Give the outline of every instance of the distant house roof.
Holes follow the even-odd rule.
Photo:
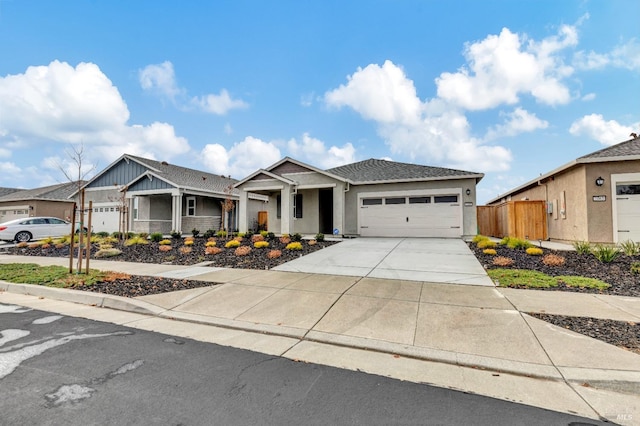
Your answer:
[[[0,198],[1,198],[6,195],[13,193],[13,192],[22,191],[23,189],[16,188],[12,188],[0,187]]]
[[[76,192],[79,185],[84,185],[84,181],[78,182],[70,182],[54,185],[32,189],[14,191],[5,195],[0,197],[0,202],[12,201],[33,200],[61,201],[70,202],[70,196]]]
[[[530,187],[539,184],[537,183],[581,164],[592,163],[597,163],[617,161],[621,161],[640,160],[640,136],[617,144],[591,153],[580,157],[562,166],[542,175],[488,201],[486,204],[491,204]]]
[[[446,168],[420,165],[376,159],[371,158],[366,160],[329,169],[326,171],[332,174],[340,176],[355,184],[394,182],[433,180],[475,178],[479,181],[485,175],[478,173]]]

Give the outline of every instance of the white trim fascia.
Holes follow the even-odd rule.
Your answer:
[[[211,191],[211,192],[200,189],[192,188],[188,187],[179,188],[184,195],[197,195],[205,197],[214,198],[219,198],[221,199],[229,197],[232,200],[239,200],[239,195],[230,194],[230,195],[223,192],[215,192]]]
[[[338,185],[334,183],[333,184],[327,183],[324,184],[311,184],[299,185],[298,184],[297,189],[301,190],[310,189],[334,188]]]
[[[282,176],[273,173],[267,170],[263,169],[258,170],[242,180],[234,184],[234,188],[236,188],[247,182],[252,181],[254,177],[258,176],[260,174],[264,174],[270,177],[275,180],[283,182],[292,185],[296,183]]]
[[[353,186],[364,185],[386,184],[403,183],[427,182],[440,181],[453,180],[476,179],[482,179],[484,176],[484,174],[473,174],[469,175],[450,176],[442,177],[428,177],[408,179],[404,179],[369,181],[355,181],[351,183]]]
[[[129,191],[129,187],[146,177],[151,181],[153,180],[149,177],[154,177],[174,187],[175,188],[180,188],[180,186],[171,181],[152,172],[148,171],[131,180],[126,186],[128,192]]]
[[[277,191],[284,189],[284,185],[275,185],[273,186],[257,187],[243,188],[241,189],[245,192],[250,192],[248,193],[259,191],[270,191],[279,190]]]
[[[137,196],[158,195],[167,195],[176,196],[181,195],[181,191],[177,188],[172,189],[157,189],[153,190],[135,191],[126,192],[125,197],[127,199],[131,199]]]
[[[269,201],[269,197],[265,195],[259,194],[257,194],[249,192],[247,195],[248,198],[254,200],[267,202]]]

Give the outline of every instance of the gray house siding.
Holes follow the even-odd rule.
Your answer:
[[[144,177],[140,179],[130,186],[128,189],[129,192],[151,190],[168,189],[172,189],[175,187],[165,181],[152,176],[151,179]]]
[[[123,159],[88,185],[87,188],[106,187],[117,185],[125,185],[148,170],[148,168],[139,164],[139,163],[132,161],[127,162]]]

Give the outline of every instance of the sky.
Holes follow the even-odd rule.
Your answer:
[[[82,175],[89,178],[126,153],[241,179],[288,156],[322,169],[374,158],[485,173],[476,191],[479,205],[521,184],[590,152],[630,139],[631,132],[640,133],[640,3],[636,0],[506,0],[272,1],[192,1],[0,0],[0,187],[31,188],[59,183],[80,174],[73,153],[82,150]]]

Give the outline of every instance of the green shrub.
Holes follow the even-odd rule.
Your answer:
[[[291,240],[291,241],[296,242],[300,242],[302,239],[302,235],[300,233],[296,233],[290,236]]]
[[[529,255],[536,256],[542,255],[543,254],[543,250],[541,248],[535,247],[531,247],[526,249],[526,253]]]
[[[207,229],[203,235],[204,238],[207,239],[211,238],[215,236],[216,236],[216,231],[212,229]]]
[[[149,237],[149,233],[144,232],[140,232],[139,234],[138,232],[138,236],[141,238],[147,239]]]
[[[615,260],[620,254],[620,250],[616,247],[601,244],[597,244],[592,250],[592,254],[600,261],[604,263],[609,263]]]
[[[127,239],[130,239],[136,236],[137,235],[133,232],[130,231],[125,234]]]
[[[576,252],[579,254],[585,255],[591,253],[592,249],[590,243],[586,241],[574,241],[572,245]]]
[[[274,240],[275,238],[275,233],[271,232],[267,232],[267,237],[266,235],[267,240]]]
[[[496,250],[491,248],[488,248],[483,250],[483,253],[488,255],[492,255],[492,256],[497,254]]]
[[[112,237],[118,239],[118,240],[122,239],[123,234],[121,233],[123,232],[120,232],[116,231],[111,234]]]
[[[135,236],[128,239],[124,242],[124,245],[127,246],[140,245],[149,244],[148,239],[137,236]]]
[[[269,234],[268,231],[264,230],[262,230],[261,229],[260,234],[263,238],[266,238],[268,235]]]
[[[174,239],[180,239],[182,237],[182,233],[179,231],[172,230],[170,233],[170,236]]]
[[[485,239],[477,242],[476,244],[479,249],[492,248],[496,246],[497,245],[496,242],[493,241],[489,239]]]
[[[218,232],[217,230],[216,236],[218,237],[225,238],[227,236],[227,232],[223,230],[219,230]]]
[[[302,250],[303,248],[301,242],[297,241],[299,242],[292,242],[288,244],[287,244],[285,248],[288,250]]]
[[[325,240],[325,235],[323,233],[319,233],[315,235],[315,239],[316,241],[321,242]]]
[[[109,232],[101,231],[94,234],[101,238],[105,238],[109,236],[110,235]]]
[[[150,240],[154,242],[158,242],[162,240],[163,238],[163,234],[158,232],[156,233],[152,233],[150,236]]]
[[[633,262],[631,265],[631,272],[633,273],[640,274],[640,262]]]
[[[500,242],[501,245],[505,245],[510,248],[515,249],[526,249],[532,247],[534,247],[533,244],[526,240],[514,237],[504,237]]]
[[[482,235],[479,234],[475,236],[474,237],[471,242],[476,244],[480,242],[480,241],[489,240],[489,237]]]
[[[240,241],[233,239],[235,240],[232,240],[228,241],[225,245],[226,248],[235,248],[240,246],[241,245]]]
[[[194,228],[191,231],[191,233],[194,238],[199,237],[197,236],[201,233],[200,232],[198,229]]]
[[[265,241],[258,241],[254,243],[254,247],[258,249],[261,248],[265,248],[269,247],[269,242]]]
[[[620,251],[621,250],[625,255],[630,256],[634,256],[640,254],[640,241],[639,243],[629,240],[626,241],[619,244]]]
[[[108,258],[117,256],[121,254],[121,250],[113,248],[108,248],[104,247],[106,248],[102,248],[95,253],[95,257],[98,258]]]

